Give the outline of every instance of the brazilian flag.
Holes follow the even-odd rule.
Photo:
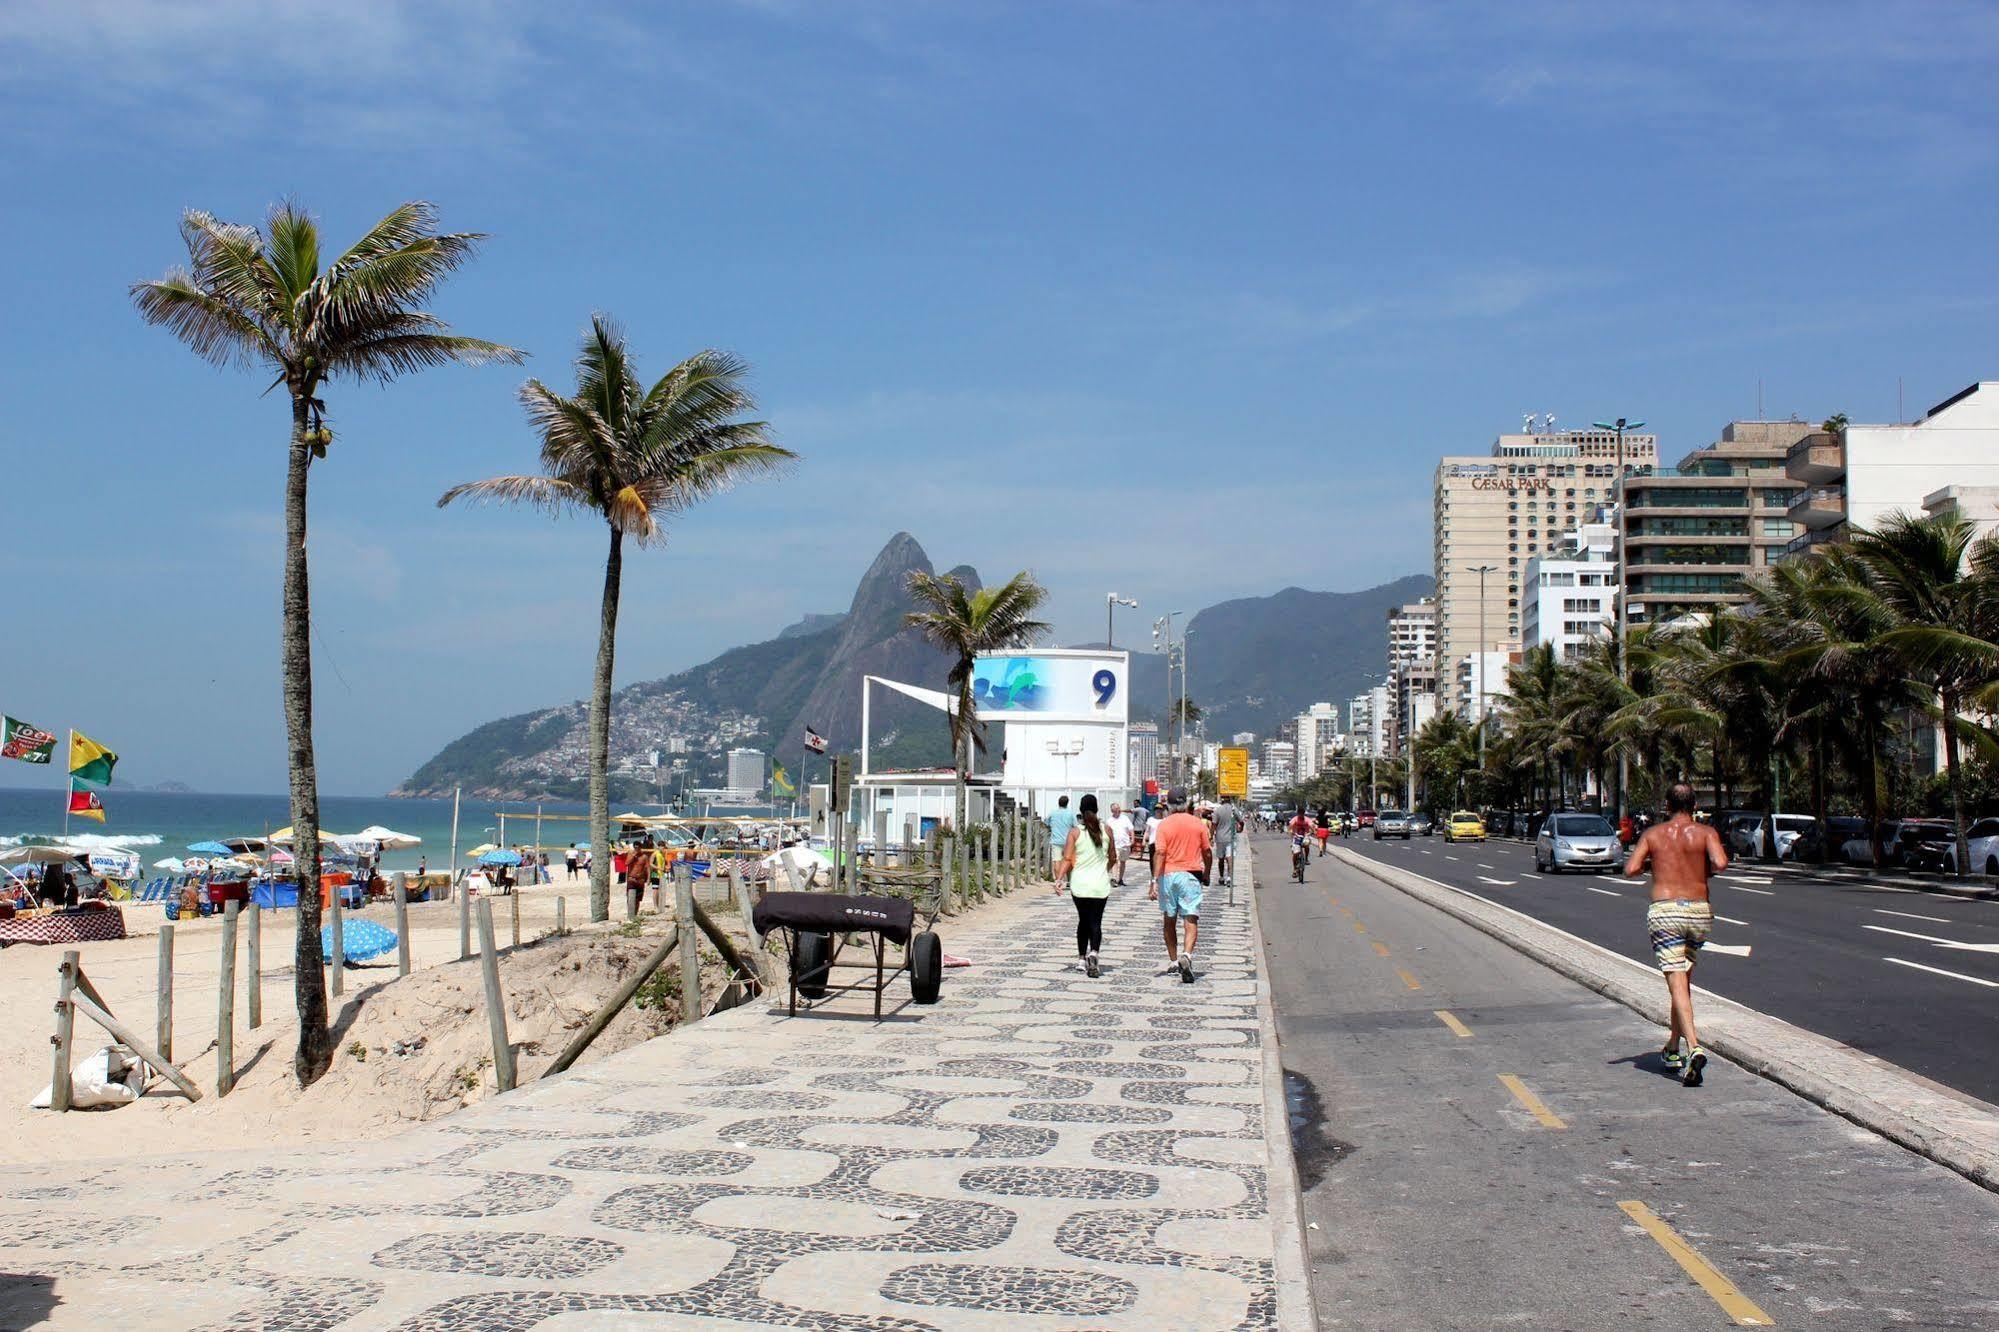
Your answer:
[[[772,789],[775,794],[788,796],[795,794],[795,788],[782,764],[773,763]]]

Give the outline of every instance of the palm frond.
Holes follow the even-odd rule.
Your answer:
[[[516,475],[495,477],[454,486],[441,495],[436,506],[443,508],[461,499],[510,504],[526,504],[553,512],[562,512],[571,509],[591,509],[595,507],[588,495],[563,479],[535,475]]]
[[[480,339],[447,334],[423,332],[419,333],[394,333],[344,342],[329,350],[323,361],[329,375],[343,375],[384,383],[409,373],[449,364],[477,365],[497,362],[518,363],[523,355],[515,349]]]
[[[204,360],[221,367],[248,365],[257,360],[279,360],[280,350],[272,345],[266,331],[234,305],[198,287],[190,275],[182,271],[172,271],[163,279],[136,283],[129,290],[140,315],[147,323],[165,328]]]

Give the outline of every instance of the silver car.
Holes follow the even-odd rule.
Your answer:
[[[1386,837],[1399,837],[1406,841],[1411,837],[1411,819],[1407,813],[1395,810],[1385,810],[1378,813],[1373,825],[1373,835],[1375,840],[1380,840]]]
[[[1611,871],[1619,868],[1622,848],[1613,826],[1598,813],[1554,813],[1544,821],[1534,844],[1535,870],[1545,873],[1567,870]]]

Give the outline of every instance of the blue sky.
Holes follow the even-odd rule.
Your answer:
[[[592,656],[602,528],[500,510],[435,511],[443,488],[533,460],[513,389],[530,372],[559,384],[591,310],[616,314],[649,370],[711,344],[749,357],[767,417],[804,463],[684,518],[669,548],[628,561],[619,680],[664,674],[843,602],[882,541],[907,527],[941,564],[1033,570],[1050,585],[1063,638],[1098,634],[1105,590],[1138,595],[1150,614],[1283,587],[1354,588],[1429,568],[1429,472],[1439,453],[1481,449],[1526,411],[1646,417],[1674,456],[1765,402],[1766,414],[1894,419],[1900,375],[1910,413],[1999,368],[1995,345],[1999,9],[1982,5],[959,4],[760,0],[702,5],[546,6],[528,0],[120,5],[93,0],[18,0],[0,10],[0,239],[10,260],[0,339],[0,469],[10,510],[0,569],[11,626],[0,710],[111,742],[131,780],[272,791],[284,782],[276,671],[276,538],[286,409],[253,374],[214,371],[133,315],[125,289],[175,263],[182,207],[251,222],[286,195],[314,209],[338,244],[403,198],[435,200],[447,226],[493,237],[436,304],[461,330],[529,349],[529,367],[437,371],[383,390],[342,385],[328,395],[339,441],[312,483],[322,787],[380,792],[473,723],[580,695]]]

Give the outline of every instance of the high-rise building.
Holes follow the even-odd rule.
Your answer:
[[[1162,756],[1157,722],[1133,722],[1128,726],[1129,768],[1132,782],[1136,785],[1159,776]]]
[[[727,787],[736,791],[759,792],[763,790],[765,782],[765,753],[759,749],[738,747],[730,750],[727,756]]]
[[[1376,685],[1366,692],[1353,697],[1348,703],[1349,733],[1345,752],[1348,757],[1387,757],[1386,741],[1394,702],[1386,685]]]
[[[1441,706],[1457,708],[1462,701],[1456,664],[1476,650],[1490,650],[1520,642],[1523,568],[1532,557],[1560,549],[1563,534],[1613,496],[1619,445],[1613,431],[1556,431],[1551,417],[1537,425],[1531,417],[1525,433],[1500,435],[1487,455],[1448,456],[1439,461],[1434,478],[1435,657],[1440,661]],[[1626,473],[1654,468],[1658,456],[1655,436],[1627,433],[1621,442]],[[1487,566],[1481,603],[1481,577],[1470,570]]]
[[[1559,661],[1576,661],[1589,641],[1614,634],[1617,573],[1614,556],[1615,528],[1612,523],[1587,523],[1569,534],[1569,549],[1554,555],[1539,555],[1529,562],[1523,582],[1522,649],[1551,644]]]
[[[1468,654],[1457,661],[1456,682],[1457,693],[1462,702],[1458,710],[1466,721],[1475,725],[1497,706],[1497,701],[1510,693],[1509,668],[1518,662],[1519,652],[1503,648],[1499,650]]]
[[[1389,683],[1393,691],[1390,734],[1387,738],[1387,753],[1401,756],[1437,711],[1437,671],[1434,659],[1400,665],[1391,675]]]
[[[1795,441],[1788,453],[1786,475],[1804,486],[1792,495],[1789,516],[1805,529],[1785,551],[1792,555],[1824,541],[1841,539],[1852,525],[1873,528],[1893,512],[1922,516],[1931,497],[1948,488],[1999,487],[1999,381],[1976,383],[1931,408],[1919,421],[1906,425],[1847,425],[1841,433],[1812,432]]]
[[[1631,623],[1665,622],[1690,613],[1707,613],[1744,601],[1743,578],[1779,558],[1796,531],[1788,510],[1800,483],[1786,474],[1786,459],[1794,444],[1812,434],[1815,427],[1800,422],[1734,421],[1724,427],[1720,441],[1688,453],[1671,472],[1655,469],[1626,481],[1625,569],[1627,613]]]
[[[1295,779],[1295,746],[1289,741],[1273,740],[1264,742],[1262,759],[1262,775],[1275,786],[1280,788],[1289,784]]]
[[[1319,774],[1327,747],[1339,733],[1339,711],[1331,702],[1317,702],[1291,720],[1289,728],[1295,747],[1297,776],[1301,779],[1308,779]]]
[[[1231,745],[1238,747],[1249,747],[1255,745],[1256,735],[1252,732],[1245,731],[1232,734]]]
[[[1402,665],[1434,660],[1436,653],[1436,606],[1434,598],[1424,598],[1417,602],[1390,609],[1387,613],[1388,639],[1388,664],[1391,670]]]

